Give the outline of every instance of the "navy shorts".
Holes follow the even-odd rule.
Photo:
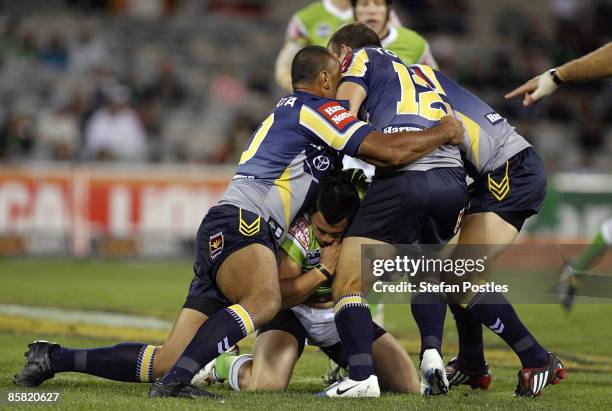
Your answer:
[[[204,218],[197,233],[196,240],[194,270],[194,277],[191,283],[184,307],[195,309],[207,315],[222,306],[232,305],[217,286],[216,277],[219,268],[227,257],[233,253],[251,244],[261,244],[272,250],[278,259],[279,255],[277,242],[266,222],[257,214],[244,210],[232,205],[217,205],[210,209]],[[216,306],[215,302],[221,304]]]
[[[352,223],[347,232],[346,237],[363,237],[393,244],[446,244],[458,230],[459,224],[468,202],[465,169],[458,168],[438,168],[425,171],[403,171],[376,177],[368,190]]]
[[[277,330],[286,332],[293,336],[297,341],[298,345],[298,358],[303,352],[306,340],[309,337],[307,331],[295,314],[290,308],[279,312],[273,320],[258,329],[258,335],[265,332]],[[340,342],[327,347],[319,347],[329,358],[342,367],[346,368],[348,364],[346,353]],[[386,330],[374,322],[372,322],[374,336],[372,341],[375,341],[387,332]]]
[[[546,193],[547,178],[544,164],[533,148],[529,147],[516,154],[503,164],[490,172],[479,177],[469,186],[470,205],[467,214],[487,212],[494,212],[520,231],[525,220],[531,216],[538,213]]]

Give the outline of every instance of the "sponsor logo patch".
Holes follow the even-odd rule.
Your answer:
[[[495,125],[505,120],[501,115],[495,112],[493,112],[486,114],[485,117],[492,125]]]
[[[304,250],[308,250],[309,246],[309,225],[307,221],[306,221],[304,217],[300,216],[294,222],[289,229],[289,233],[298,241],[299,245],[303,247]]]
[[[356,120],[356,117],[353,115],[345,108],[336,102],[329,102],[319,107],[318,110],[333,126],[339,130],[341,130],[345,127],[350,123]]]
[[[322,23],[317,26],[316,31],[318,37],[326,38],[327,37],[331,35],[332,29],[330,25],[326,23]]]
[[[222,232],[220,232],[212,236],[210,236],[209,243],[209,249],[211,258],[213,259],[218,256],[222,252],[224,245],[224,237]]]
[[[328,169],[330,166],[330,160],[327,156],[322,155],[316,156],[313,161],[313,164],[316,169],[320,171],[324,171]]]

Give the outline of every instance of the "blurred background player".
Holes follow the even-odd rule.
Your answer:
[[[313,3],[295,13],[288,24],[285,42],[277,58],[275,65],[275,77],[278,84],[285,90],[291,90],[291,79],[290,66],[294,56],[300,49],[308,45],[316,45],[325,46],[332,33],[341,25],[352,20],[353,15],[349,0],[321,0]]]
[[[331,289],[342,238],[359,206],[363,172],[359,170],[345,170],[344,172],[326,176],[321,182],[311,211],[296,218],[286,238],[282,244],[281,262],[279,276],[284,309],[272,321],[259,329],[253,348],[253,354],[235,355],[225,354],[219,357],[194,378],[194,383],[206,385],[227,380],[232,388],[239,390],[285,390],[289,384],[295,365],[303,351],[305,340],[310,345],[317,346],[345,370],[347,366],[347,359],[336,330]],[[373,349],[374,363],[382,386],[390,391],[405,393],[419,393],[418,375],[409,357],[398,341],[377,324],[373,324],[375,331]]]
[[[550,69],[508,93],[504,98],[508,99],[523,96],[523,106],[530,106],[557,90],[563,84],[604,78],[612,76],[612,41],[598,49],[580,58],[568,62],[556,68]],[[612,218],[602,223],[600,228],[582,254],[575,258],[573,262],[565,267],[557,292],[563,306],[568,310],[572,308],[575,294],[579,283],[576,279],[575,273],[580,273],[592,268],[594,262],[605,253],[608,248],[612,247]]]
[[[392,0],[351,0],[351,4],[353,8],[356,21],[366,24],[377,33],[381,41],[383,48],[391,50],[406,64],[425,64],[437,69],[437,64],[432,54],[429,44],[421,35],[416,32],[398,24],[393,18]]]
[[[291,90],[291,79],[290,68],[292,59],[300,49],[308,45],[315,45],[326,46],[329,39],[335,30],[343,24],[353,21],[354,15],[350,0],[321,0],[313,3],[297,11],[292,17],[287,28],[285,42],[276,60],[275,67],[275,77],[278,84],[287,91]],[[385,23],[390,19],[390,24],[399,26],[400,22],[396,14],[392,12],[385,16]]]

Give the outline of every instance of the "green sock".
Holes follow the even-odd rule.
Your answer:
[[[591,242],[586,248],[575,260],[571,265],[574,270],[580,272],[586,271],[590,269],[595,260],[601,256],[606,250],[609,247],[605,240],[601,231],[599,231],[594,237]]]
[[[215,373],[217,378],[223,380],[229,380],[229,373],[231,365],[237,357],[239,356],[227,353],[222,353],[215,361]]]

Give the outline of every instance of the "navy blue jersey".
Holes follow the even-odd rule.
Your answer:
[[[359,120],[348,111],[346,103],[323,98],[304,92],[296,92],[280,100],[276,107],[252,135],[241,157],[234,177],[220,204],[231,204],[258,214],[268,221],[278,241],[284,237],[291,222],[302,208],[308,204],[319,180],[337,164],[340,152],[356,157],[360,145],[367,134],[372,130],[370,126]]]
[[[342,82],[350,81],[359,84],[366,92],[366,98],[361,107],[365,112],[365,118],[376,129],[385,133],[426,129],[435,126],[450,110],[446,97],[426,75],[420,68],[432,69],[427,66],[406,66],[393,52],[380,48],[362,48],[347,56],[342,67],[343,73]],[[450,145],[443,145],[425,157],[403,168],[409,170],[426,170],[443,167],[459,167],[463,166],[459,149]]]
[[[342,82],[349,81],[361,85],[368,95],[362,105],[366,118],[374,128],[386,133],[413,129],[417,130],[434,126],[445,114],[453,112],[462,122],[466,130],[466,142],[460,148],[469,164],[468,171],[473,178],[495,168],[530,145],[503,118],[484,102],[451,80],[442,73],[428,66],[422,65],[406,65],[389,50],[368,47],[357,50],[346,58],[343,64],[343,75]],[[458,148],[448,145],[443,145],[437,150],[406,168],[421,170],[440,167],[456,167],[462,164]]]

